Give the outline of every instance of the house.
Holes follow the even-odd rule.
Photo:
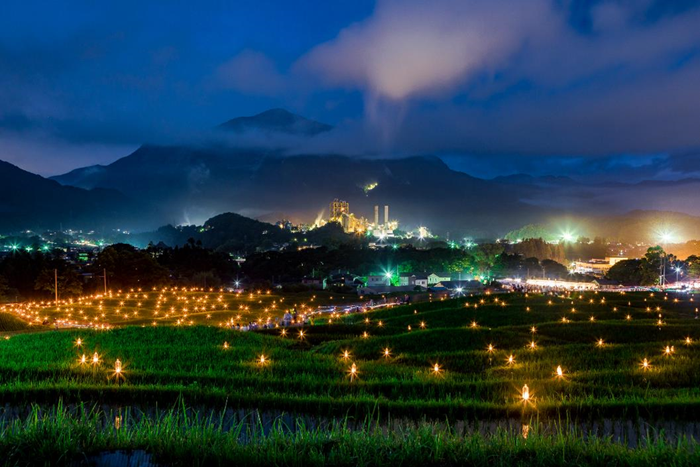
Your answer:
[[[399,277],[399,286],[419,286],[424,288],[428,288],[428,276],[425,274],[402,273]]]
[[[619,282],[612,280],[601,278],[600,279],[596,279],[592,282],[596,284],[597,284],[599,289],[602,290],[613,290],[617,289],[622,286]]]
[[[364,284],[362,281],[357,275],[349,273],[338,273],[330,276],[327,280],[327,286],[348,286],[350,287]]]
[[[451,281],[451,274],[449,273],[432,273],[427,276],[427,284],[429,287],[443,281]]]
[[[367,287],[387,287],[391,286],[391,277],[389,277],[385,274],[380,275],[369,275],[367,278]]]
[[[593,275],[603,277],[616,263],[629,259],[625,257],[607,257],[603,259],[592,259],[588,261],[576,261],[572,263],[570,270],[575,273]]]

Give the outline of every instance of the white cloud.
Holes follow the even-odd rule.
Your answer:
[[[372,17],[345,29],[332,41],[317,46],[298,62],[297,68],[317,74],[328,84],[363,88],[379,97],[400,100],[423,94],[431,94],[455,86],[466,77],[496,68],[523,45],[525,40],[539,41],[550,27],[556,27],[557,19],[549,1],[541,0],[506,0],[497,2],[490,0],[436,0],[428,2],[417,0],[388,0],[380,3]]]

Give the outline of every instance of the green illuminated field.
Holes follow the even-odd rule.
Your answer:
[[[583,294],[570,297],[499,295],[433,302],[317,320],[313,326],[246,333],[216,326],[125,326],[105,331],[76,330],[13,334],[0,342],[0,401],[21,408],[32,402],[52,406],[59,400],[70,406],[82,402],[118,407],[168,407],[177,403],[200,408],[247,408],[273,413],[289,412],[318,417],[390,417],[419,422],[418,431],[406,431],[404,442],[426,442],[413,455],[427,463],[435,439],[424,437],[441,429],[423,420],[486,420],[511,419],[528,420],[681,419],[697,421],[700,416],[700,321],[694,319],[696,304],[694,297],[639,294]],[[286,449],[306,449],[332,438],[335,448],[318,458],[320,465],[339,453],[375,446],[378,457],[367,462],[389,462],[391,450],[379,434],[309,431],[286,438],[282,431],[254,446],[241,447],[240,456],[258,456],[263,445],[277,453],[263,464],[295,463]],[[566,436],[555,439],[537,437],[533,431],[532,447],[539,442],[539,452],[554,452],[561,448],[582,457],[581,465],[595,465],[588,458],[593,452],[620,465],[654,465],[658,455],[678,465],[693,465],[692,445],[643,447],[632,464],[613,445],[591,445],[592,441]],[[97,428],[103,438],[85,438],[81,449],[104,449],[104,444],[132,449],[144,446],[169,458],[168,449],[150,436],[160,420],[153,420],[154,426],[134,422],[124,436]],[[448,432],[442,435],[441,449],[484,454],[499,449],[533,461],[535,465],[550,465],[509,435],[495,448],[492,440],[464,438]],[[175,430],[171,440],[207,435],[220,452],[206,451],[217,463],[229,458],[231,445],[224,432],[197,417],[176,428],[167,424],[159,430]],[[73,412],[27,423],[14,435],[83,424],[102,426],[99,420],[76,421]],[[265,299],[236,297],[264,306]],[[117,359],[123,364],[121,373],[114,372]],[[177,410],[170,415],[179,420],[183,413]],[[218,301],[218,294],[210,294],[209,301]],[[525,384],[530,398],[522,399]]]
[[[700,322],[693,319],[695,306],[686,296],[683,302],[645,295],[601,295],[589,294],[569,298],[506,296],[436,302],[348,316],[306,327],[300,339],[298,328],[290,329],[284,338],[278,329],[248,334],[212,326],[130,326],[108,331],[67,331],[14,336],[1,344],[0,391],[5,399],[52,398],[59,393],[69,398],[102,398],[123,402],[149,400],[173,400],[182,394],[191,403],[217,404],[226,400],[244,406],[331,413],[366,412],[375,408],[408,415],[509,414],[523,410],[541,413],[560,411],[620,413],[630,409],[695,413],[700,409],[700,361],[697,356],[700,341]],[[106,378],[118,357],[125,365],[124,380],[119,384]],[[90,359],[96,351],[100,357],[99,365],[79,365],[78,360],[84,353]],[[519,396],[527,383],[532,399],[525,404]],[[349,373],[353,362],[358,370],[355,378]],[[256,296],[247,299],[263,306]],[[649,367],[641,366],[645,357]],[[74,344],[79,337],[83,346]]]

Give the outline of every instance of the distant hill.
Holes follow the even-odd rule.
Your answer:
[[[206,221],[202,226],[191,226],[175,227],[170,225],[162,227],[153,232],[148,232],[124,237],[121,241],[127,241],[139,247],[144,247],[149,243],[157,244],[162,243],[172,247],[183,245],[191,239],[201,242],[203,247],[231,253],[248,253],[261,249],[265,250],[275,246],[289,244],[327,246],[335,246],[346,243],[357,241],[357,237],[349,234],[345,234],[339,224],[331,223],[303,234],[289,232],[269,223],[259,221],[234,213],[224,213]]]
[[[294,221],[313,222],[318,215],[328,215],[328,204],[336,197],[351,202],[351,210],[358,216],[373,217],[373,205],[390,205],[390,219],[399,219],[403,225],[427,225],[436,231],[457,233],[466,232],[481,236],[496,235],[516,222],[523,223],[543,214],[544,210],[522,203],[510,193],[511,188],[452,170],[438,158],[429,156],[398,159],[371,159],[345,156],[319,155],[282,156],[275,152],[252,149],[230,149],[222,147],[144,145],[130,155],[104,167],[90,167],[52,178],[60,182],[84,188],[102,187],[118,190],[157,208],[166,215],[153,219],[144,228],[152,229],[165,224],[200,224],[219,213],[234,211],[250,217],[266,217],[270,213],[280,213]],[[370,191],[364,190],[365,186],[376,183],[376,187]],[[503,212],[511,212],[508,217],[501,216]]]
[[[514,175],[500,176],[496,177],[490,180],[499,183],[517,185],[537,185],[541,186],[573,184],[578,185],[579,183],[569,177],[563,176],[534,176],[527,174],[512,174]]]
[[[151,230],[163,225],[201,224],[222,212],[236,212],[248,217],[274,221],[283,217],[296,222],[312,222],[318,217],[328,217],[328,204],[335,198],[348,200],[352,213],[372,219],[374,205],[390,206],[390,218],[399,220],[403,227],[427,226],[434,232],[456,238],[495,238],[528,224],[563,225],[571,220],[582,222],[586,219],[622,216],[634,210],[683,212],[700,216],[700,206],[697,202],[700,180],[692,179],[675,182],[659,182],[590,184],[563,177],[520,174],[485,180],[451,169],[439,158],[430,156],[395,158],[365,158],[356,156],[287,154],[285,148],[246,147],[234,144],[238,135],[251,131],[273,134],[295,135],[295,141],[332,130],[329,125],[309,120],[281,109],[273,109],[254,116],[234,118],[216,128],[234,135],[225,143],[217,139],[177,145],[143,145],[131,154],[109,165],[84,167],[52,178],[62,184],[87,189],[101,188],[115,190],[139,201],[140,211],[149,209],[152,214],[140,223],[141,230]],[[616,222],[610,222],[606,228],[612,229]]]
[[[325,132],[330,131],[333,127],[329,125],[305,118],[282,109],[277,108],[269,110],[253,116],[234,118],[218,126],[218,129],[236,133],[242,133],[252,131],[258,131],[266,133],[273,132],[304,136],[313,136]]]
[[[58,229],[61,225],[65,228],[83,229],[87,228],[97,230],[101,229],[124,228],[140,223],[141,215],[147,212],[137,210],[135,204],[129,198],[114,190],[101,188],[89,190],[62,185],[56,182],[25,171],[9,163],[0,161],[0,232],[9,232],[30,229]]]

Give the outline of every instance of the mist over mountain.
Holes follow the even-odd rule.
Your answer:
[[[333,127],[278,109],[274,109],[251,117],[234,118],[216,127],[214,131],[226,133],[227,139],[199,140],[190,144],[155,145],[146,144],[110,165],[85,167],[51,178],[62,184],[87,189],[104,188],[118,191],[154,213],[140,225],[141,230],[151,230],[166,224],[200,224],[225,211],[270,221],[286,218],[296,222],[310,222],[328,215],[328,204],[335,198],[347,200],[356,216],[372,218],[374,205],[390,206],[390,218],[399,220],[402,227],[426,226],[443,235],[494,238],[530,223],[558,223],[562,219],[585,219],[622,215],[634,209],[683,212],[693,215],[700,215],[700,207],[693,202],[700,189],[700,180],[692,179],[675,182],[589,184],[558,176],[535,177],[525,174],[482,179],[451,169],[437,156],[419,156],[392,158],[305,154],[302,146],[292,151],[276,138],[280,135],[291,135],[301,141],[323,133],[332,138]],[[252,145],[244,137],[252,133],[261,137],[264,144]]]
[[[318,134],[332,130],[333,126],[322,123],[294,114],[283,109],[271,109],[253,116],[234,118],[217,126],[217,129],[229,132],[238,133],[243,133],[251,131],[260,131],[268,134],[273,133],[280,133],[301,136],[314,136]]]

